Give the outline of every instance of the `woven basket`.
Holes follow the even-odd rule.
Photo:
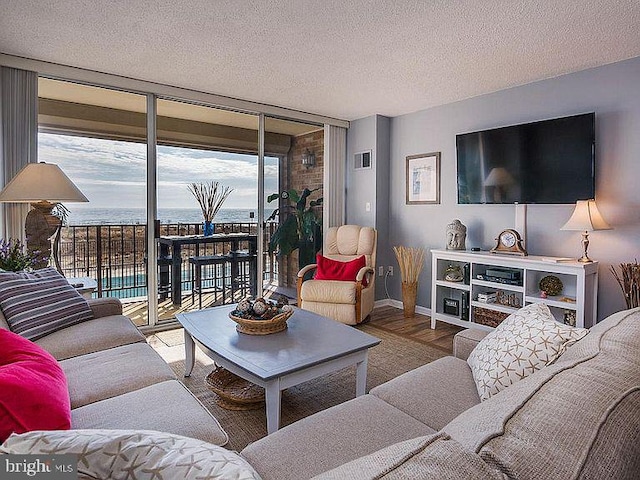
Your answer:
[[[206,377],[206,383],[210,390],[216,394],[216,403],[223,408],[230,410],[240,411],[257,409],[261,407],[265,399],[265,394],[264,389],[234,374],[222,367],[218,367]]]
[[[479,307],[473,307],[473,319],[474,323],[485,325],[492,327],[496,327],[505,319],[510,315],[507,313]]]
[[[237,323],[236,330],[241,333],[252,335],[265,335],[279,332],[285,330],[287,327],[287,319],[293,314],[293,310],[280,313],[269,319],[249,319],[238,316],[235,310],[229,313],[229,317]]]

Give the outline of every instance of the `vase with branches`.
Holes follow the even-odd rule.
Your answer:
[[[418,278],[423,267],[424,261],[424,248],[418,248],[399,246],[394,246],[393,249],[398,262],[401,275],[402,285],[403,315],[405,318],[414,317],[417,294]]]
[[[192,183],[188,185],[188,189],[195,197],[201,209],[204,218],[203,229],[204,236],[211,236],[214,232],[214,226],[213,221],[221,207],[234,189],[227,186],[223,186],[217,181],[209,181],[211,182]]]
[[[621,289],[628,309],[635,308],[640,306],[640,263],[639,265],[636,259],[633,263],[623,263],[619,264],[620,274],[613,265],[610,267],[613,275]]]

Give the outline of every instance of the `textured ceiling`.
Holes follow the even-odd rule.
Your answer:
[[[115,1],[65,0],[0,0],[0,52],[306,111],[349,120],[376,114],[394,116],[640,55],[640,0],[415,0],[411,1],[367,0],[141,0]]]

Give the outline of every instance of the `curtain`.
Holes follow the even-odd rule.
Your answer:
[[[323,231],[326,232],[329,227],[343,225],[345,220],[345,194],[346,150],[346,129],[341,127],[325,125],[324,130],[324,158],[323,191],[324,204],[323,211]]]
[[[28,162],[37,162],[38,101],[38,93],[37,89],[38,75],[34,72],[5,67],[0,68],[0,185],[4,187]],[[24,222],[29,208],[28,204],[4,203],[0,217],[1,227],[0,231],[4,239],[13,238],[24,241]]]

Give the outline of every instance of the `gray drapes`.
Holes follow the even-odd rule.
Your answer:
[[[323,192],[324,203],[323,214],[323,231],[326,232],[329,227],[343,225],[345,220],[345,196],[346,128],[329,125],[325,125],[324,130],[324,159]]]
[[[21,168],[28,163],[37,161],[38,103],[38,74],[34,72],[5,67],[0,67],[0,166],[0,185],[4,185],[10,181]],[[25,204],[8,204],[2,204],[1,227],[0,231],[4,239],[15,238],[24,241],[24,222],[29,206]]]

